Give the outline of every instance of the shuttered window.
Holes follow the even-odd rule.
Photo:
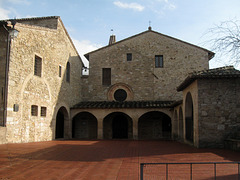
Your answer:
[[[31,115],[34,116],[38,116],[38,106],[34,105],[32,105],[31,108]]]
[[[156,55],[155,58],[155,67],[158,68],[163,68],[163,55]]]
[[[45,107],[41,107],[41,115],[42,117],[46,117],[47,112],[47,108]]]
[[[132,53],[127,53],[127,61],[132,61]]]
[[[111,85],[111,68],[103,68],[102,71],[102,85]]]
[[[34,68],[34,75],[41,77],[42,73],[42,58],[39,57],[35,55]]]

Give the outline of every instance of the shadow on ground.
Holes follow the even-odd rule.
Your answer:
[[[195,162],[224,161],[240,161],[240,153],[222,149],[198,149],[178,142],[170,141],[141,141],[119,140],[115,140],[81,141],[73,140],[71,141],[57,141],[21,144],[17,144],[1,145],[2,146],[8,146],[9,155],[13,158],[18,158],[40,160],[68,161],[82,161],[86,162],[97,161],[103,161],[109,159],[121,158],[138,157],[149,157],[149,162],[155,161],[154,157],[160,158],[162,162]]]

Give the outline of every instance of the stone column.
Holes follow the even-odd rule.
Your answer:
[[[138,139],[138,118],[137,117],[133,117],[132,122],[133,120],[133,139],[136,140]]]
[[[97,134],[98,132],[97,136],[97,139],[103,139],[103,118],[98,118],[98,129]]]

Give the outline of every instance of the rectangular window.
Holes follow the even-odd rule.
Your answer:
[[[70,82],[70,64],[71,63],[67,62],[66,73],[66,81],[69,82]]]
[[[38,116],[38,106],[34,105],[32,105],[31,108],[31,115],[34,116]]]
[[[41,77],[42,71],[42,58],[39,57],[35,55],[34,68],[34,75]]]
[[[102,71],[102,85],[111,85],[111,68],[103,68]]]
[[[155,58],[155,67],[158,68],[163,68],[163,55],[156,55]]]
[[[47,112],[47,108],[45,107],[41,107],[41,115],[42,117],[46,117]]]
[[[132,61],[132,53],[127,53],[127,61]]]
[[[59,77],[63,76],[62,75],[62,68],[60,64],[59,66]]]

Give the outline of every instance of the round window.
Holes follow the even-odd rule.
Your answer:
[[[116,90],[114,94],[114,98],[116,101],[120,101],[121,102],[126,100],[127,96],[127,92],[126,91],[122,89],[117,89],[119,90]]]

